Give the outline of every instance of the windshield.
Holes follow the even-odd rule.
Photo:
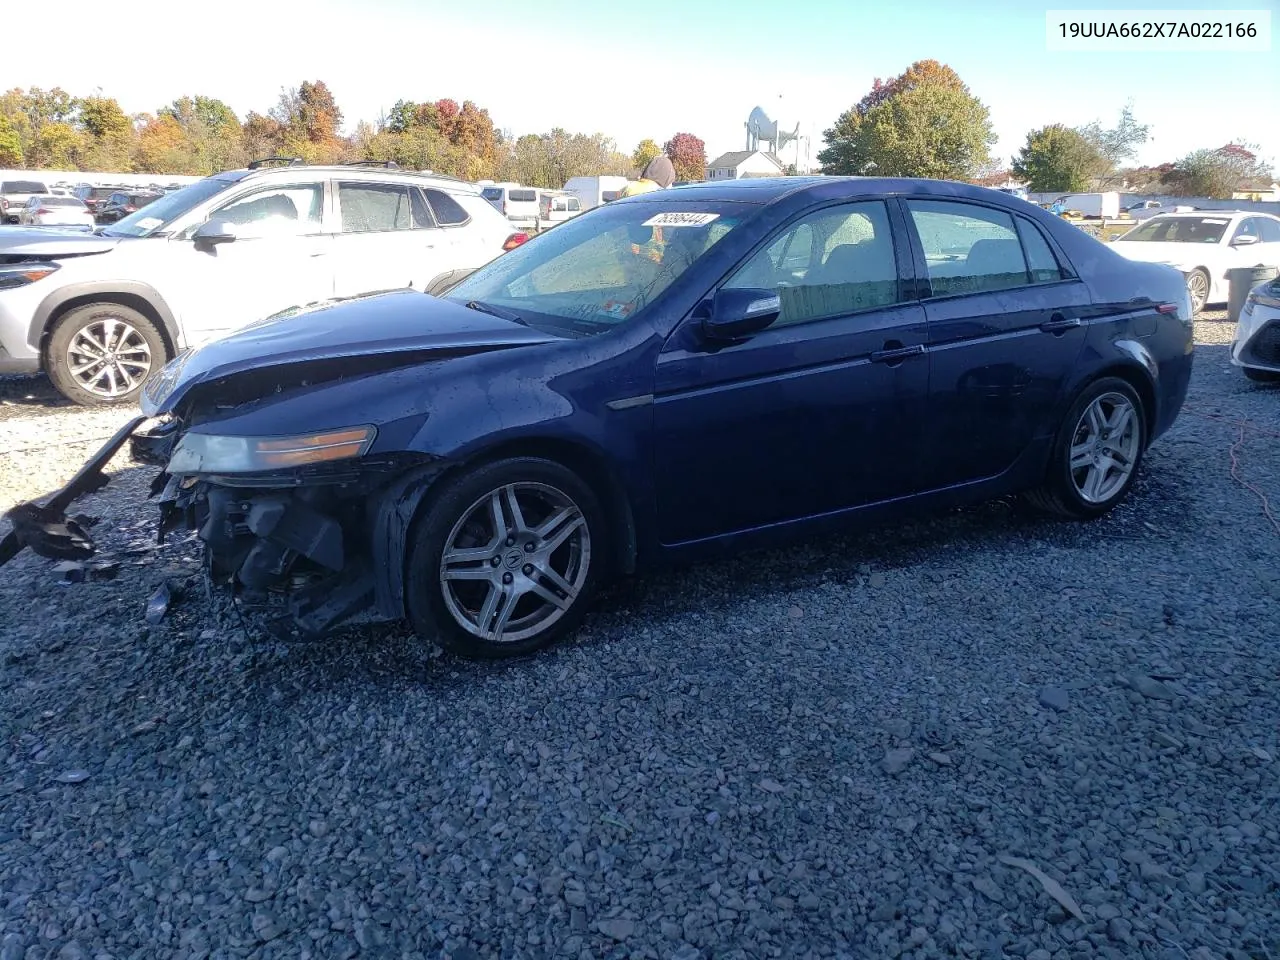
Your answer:
[[[237,181],[212,177],[200,181],[157,199],[101,231],[106,236],[145,237],[154,234],[169,223],[210,198],[234,185]]]
[[[1229,217],[1155,217],[1118,238],[1117,242],[1126,241],[1213,243],[1219,243],[1230,223]]]
[[[464,303],[475,301],[517,314],[530,325],[570,335],[590,335],[606,331],[637,315],[694,263],[756,208],[748,204],[683,203],[649,203],[603,207],[565,222],[476,271],[447,293],[448,299]]]

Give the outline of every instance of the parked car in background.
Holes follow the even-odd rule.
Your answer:
[[[118,191],[111,194],[105,202],[99,206],[95,213],[95,218],[98,224],[111,224],[145,207],[159,198],[164,194],[148,191],[134,191],[128,192]]]
[[[1228,293],[1227,271],[1235,266],[1280,266],[1280,218],[1269,214],[1235,211],[1197,211],[1188,213],[1170,213],[1154,216],[1115,239],[1110,247],[1130,260],[1161,263],[1174,266],[1185,276],[1194,311],[1198,313],[1207,304],[1225,303]]]
[[[582,213],[581,202],[577,196],[560,191],[541,191],[539,205],[539,229],[544,229],[567,220]]]
[[[179,351],[295,305],[407,286],[436,293],[525,239],[468,184],[455,180],[363,166],[305,166],[260,166],[217,174],[156,200],[95,234],[79,236],[40,228],[0,231],[0,374],[47,371],[56,389],[79,404],[99,404],[135,399],[145,379]]]
[[[95,224],[94,218],[83,201],[73,196],[51,195],[33,195],[19,214],[19,224],[33,226],[51,226],[80,229],[91,231]]]
[[[1254,287],[1242,307],[1231,345],[1230,354],[1232,363],[1241,368],[1248,379],[1265,383],[1280,383],[1280,277]]]
[[[1070,194],[1057,198],[1051,208],[1052,212],[1060,215],[1076,213],[1087,218],[1107,219],[1120,217],[1119,192],[1110,192]]]
[[[564,186],[564,191],[578,197],[584,212],[617,199],[629,180],[623,176],[584,176],[570,178]]]
[[[1023,492],[1038,509],[1081,520],[1102,516],[1126,498],[1147,448],[1175,422],[1187,391],[1192,365],[1192,319],[1183,278],[1169,267],[1127,261],[1076,228],[1002,193],[950,182],[869,177],[728,180],[618,200],[560,225],[475,272],[439,299],[407,291],[360,298],[267,320],[183,355],[148,384],[141,402],[149,423],[134,438],[134,455],[164,466],[156,483],[165,517],[200,531],[214,580],[257,592],[288,592],[301,629],[316,633],[359,613],[407,619],[418,634],[464,656],[499,657],[527,654],[575,627],[603,581],[654,563],[791,538],[866,518]]]
[[[29,198],[34,195],[50,195],[50,190],[46,182],[31,180],[9,180],[0,182],[0,223],[9,224],[16,224],[21,210],[25,207]]]
[[[512,223],[524,229],[533,230],[538,229],[539,209],[538,189],[511,183],[496,183],[482,187],[482,196]]]
[[[96,186],[92,184],[84,183],[76,186],[72,194],[85,203],[90,212],[96,214],[101,206],[105,204],[113,194],[121,189],[119,186]]]

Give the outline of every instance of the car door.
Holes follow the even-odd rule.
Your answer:
[[[1268,266],[1280,266],[1280,221],[1271,217],[1259,217],[1259,235],[1261,239],[1258,262]]]
[[[1280,225],[1266,217],[1248,217],[1238,223],[1230,239],[1232,249],[1231,266],[1280,265],[1280,244],[1275,234]]]
[[[277,180],[231,198],[213,209],[206,218],[209,223],[230,223],[235,239],[216,242],[191,239],[194,227],[169,242],[172,262],[184,282],[176,285],[161,276],[157,284],[167,298],[179,301],[186,341],[195,345],[290,307],[330,298],[334,290],[330,256],[334,239],[324,227],[325,182],[319,178],[283,182]]]
[[[902,229],[892,230],[890,208],[881,200],[826,205],[785,225],[737,268],[721,287],[777,291],[783,312],[770,327],[744,340],[716,348],[696,335],[697,309],[658,356],[654,398],[655,474],[660,542],[675,544],[841,510],[910,493],[918,487],[921,425],[929,386],[924,308],[907,300],[899,266],[911,263]]]
[[[1035,439],[1057,430],[1053,420],[1062,389],[1086,342],[1085,319],[1092,303],[1088,288],[1056,253],[1042,230],[1033,221],[1000,208],[957,200],[907,199],[902,201],[922,279],[926,281],[930,385],[926,432],[929,455],[924,485],[936,490],[997,475],[1008,469]]]
[[[410,287],[422,290],[448,266],[451,242],[436,224],[420,188],[405,182],[361,180],[339,181],[335,182],[339,231],[335,239],[335,294],[340,297]]]

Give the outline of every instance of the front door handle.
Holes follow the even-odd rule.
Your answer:
[[[894,341],[890,341],[884,345],[884,349],[870,353],[870,361],[879,363],[897,364],[908,358],[925,354],[925,348],[921,343],[909,346],[903,346]]]
[[[1077,317],[1067,317],[1060,313],[1054,313],[1047,322],[1041,324],[1040,329],[1044,332],[1056,334],[1060,334],[1077,327],[1081,326],[1081,320]]]

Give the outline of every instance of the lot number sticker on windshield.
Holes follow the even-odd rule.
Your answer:
[[[699,227],[704,226],[719,218],[719,213],[669,212],[656,215],[643,223],[643,227],[679,227],[686,226]]]
[[[1216,224],[1214,225],[1226,224],[1230,222],[1228,219],[1210,218],[1204,218],[1203,222],[1207,224]]]

